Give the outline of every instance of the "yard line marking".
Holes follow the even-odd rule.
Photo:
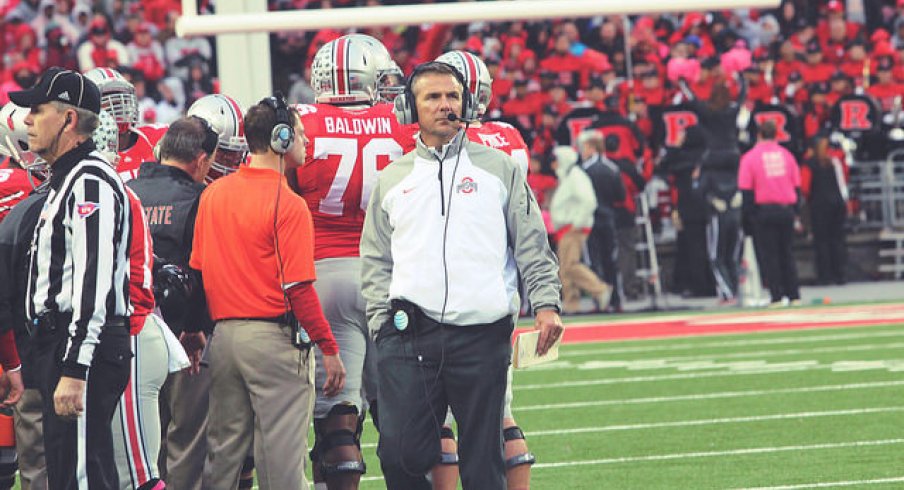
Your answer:
[[[904,444],[904,439],[889,439],[885,440],[873,440],[805,445],[751,448],[719,451],[680,453],[600,459],[594,460],[572,461],[549,463],[538,463],[533,465],[532,469],[541,469],[577,466],[596,465],[682,459],[743,455],[811,450],[877,446]]]
[[[703,426],[710,425],[794,419],[801,419],[822,417],[858,415],[897,412],[904,412],[904,405],[894,407],[875,407],[859,409],[840,410],[816,412],[803,412],[741,417],[687,420],[681,421],[614,425],[595,427],[588,427],[568,429],[545,430],[525,432],[526,436],[534,437],[543,436],[552,436],[619,431],[642,430],[664,428]],[[360,446],[366,448],[376,447],[376,443],[365,443]]]
[[[691,350],[707,348],[742,347],[748,346],[789,344],[841,340],[851,340],[894,337],[904,337],[904,331],[899,330],[864,333],[858,333],[792,337],[708,342],[702,343],[688,343],[673,345],[651,346],[637,346],[613,348],[580,349],[574,350],[560,349],[560,358],[588,356],[611,354],[644,353],[660,351],[670,351]]]
[[[800,419],[821,417],[859,415],[896,412],[904,411],[904,405],[894,407],[874,407],[870,408],[813,412],[803,412],[741,417],[687,420],[681,421],[615,425],[596,427],[588,427],[569,429],[547,430],[525,432],[527,437],[575,434],[617,431],[640,430],[677,427],[686,427],[736,423],[755,422],[775,420]]]
[[[890,483],[904,482],[904,476],[899,477],[884,478],[864,480],[858,480],[831,482],[800,484],[791,485],[745,488],[738,490],[791,490],[815,488],[827,488],[849,486],[870,485]]]
[[[735,359],[790,356],[797,356],[807,354],[821,354],[847,352],[865,352],[904,349],[904,342],[894,343],[866,344],[848,346],[828,347],[808,349],[789,349],[777,351],[760,351],[723,354],[712,354],[688,356],[678,356],[655,359],[615,360],[576,362],[559,360],[522,370],[518,373],[546,372],[556,370],[575,369],[603,369],[636,365],[638,369],[652,369],[668,367],[665,363],[669,362],[692,361],[707,361],[715,359]]]
[[[606,400],[521,406],[512,407],[516,412],[535,411],[569,408],[580,408],[598,406],[606,406],[628,404],[663,403],[667,402],[718,399],[781,394],[806,393],[892,387],[904,385],[904,380],[894,381],[829,385],[769,390],[760,390],[721,392],[699,394]]]
[[[748,375],[771,374],[785,372],[794,372],[821,369],[829,369],[831,365],[804,365],[792,367],[788,366],[783,370],[767,369],[760,371],[732,371],[683,373],[664,375],[627,377],[623,378],[614,378],[574,381],[516,385],[512,386],[515,391],[588,386],[643,382],[653,382],[684,379],[694,379]]]
[[[597,364],[601,368],[624,367],[620,365],[632,363],[643,363],[651,368],[657,368],[659,364],[670,362],[693,361],[706,361],[716,359],[740,359],[770,357],[793,356],[808,354],[818,354],[872,351],[895,350],[904,348],[904,341],[895,343],[880,343],[810,348],[812,349],[792,349],[726,353],[719,353],[698,355],[676,356],[653,359],[631,360],[620,360],[616,359],[603,361],[590,361],[582,363],[574,363],[570,361],[556,361],[518,372],[542,372]],[[583,369],[595,369],[592,367],[586,367]]]

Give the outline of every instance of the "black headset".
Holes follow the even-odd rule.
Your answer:
[[[205,136],[201,146],[202,150],[209,156],[215,152],[219,141],[219,135],[211,126],[209,122],[205,119],[195,115],[189,116],[200,122],[205,132]]]
[[[462,100],[461,119],[468,120],[477,119],[477,105],[472,101],[473,97],[463,76],[454,66],[443,62],[433,61],[418,65],[407,79],[404,92],[396,97],[394,101],[394,112],[399,123],[405,125],[417,123],[418,119],[415,96],[413,92],[413,82],[421,75],[426,72],[432,72],[440,65],[449,68],[462,87]]]
[[[295,136],[295,131],[289,113],[289,109],[284,97],[278,92],[272,96],[265,98],[260,102],[265,104],[274,110],[276,117],[276,123],[271,131],[270,140],[270,148],[276,153],[281,155],[288,153],[294,144]]]

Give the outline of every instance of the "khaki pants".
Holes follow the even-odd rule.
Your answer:
[[[173,489],[201,490],[207,458],[207,433],[209,397],[211,375],[209,367],[202,362],[201,372],[193,376],[184,371],[170,374],[160,391],[160,418],[163,429],[163,437],[158,463],[162,479]]]
[[[559,270],[562,287],[564,312],[570,313],[578,311],[580,304],[581,292],[585,291],[591,294],[595,299],[606,291],[607,286],[591,269],[581,262],[581,256],[587,237],[583,232],[577,229],[572,229],[562,236],[558,244]]]
[[[245,320],[226,320],[218,322],[210,347],[210,362],[212,375],[208,437],[211,479],[209,488],[221,490],[237,489],[242,464],[253,441],[255,464],[260,490],[309,489],[304,475],[307,453],[307,438],[315,396],[313,382],[314,360],[312,353],[296,349],[291,345],[287,327],[268,322]]]
[[[48,489],[46,464],[44,457],[44,450],[42,420],[42,398],[39,390],[30,388],[25,390],[19,402],[14,406],[16,445],[19,463],[19,473],[22,490],[44,490]]]

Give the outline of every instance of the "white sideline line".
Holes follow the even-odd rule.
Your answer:
[[[658,455],[640,456],[591,460],[561,462],[551,463],[536,463],[532,468],[554,468],[575,466],[596,465],[681,459],[742,455],[809,450],[846,448],[851,447],[862,447],[904,444],[904,439],[888,439],[883,440],[855,441],[851,442],[773,447],[752,448],[720,451],[662,454]]]
[[[814,483],[792,485],[745,488],[738,490],[793,490],[815,488],[826,488],[850,486],[869,485],[904,482],[904,476],[899,477],[885,478],[876,479],[858,480],[832,482]]]
[[[514,391],[574,387],[643,382],[653,382],[684,379],[691,379],[732,376],[771,374],[786,372],[794,372],[830,368],[830,365],[801,365],[797,366],[787,366],[783,369],[768,368],[761,370],[737,371],[700,372],[650,376],[640,376],[621,378],[613,378],[573,381],[518,385],[513,386]]]
[[[708,348],[739,347],[762,345],[790,344],[811,342],[893,337],[904,337],[904,331],[900,330],[843,334],[776,338],[745,340],[721,341],[698,343],[692,343],[655,346],[637,346],[614,348],[606,348],[575,350],[562,350],[559,358],[602,355],[609,354],[642,353],[661,351],[671,351],[690,350]]]
[[[601,406],[653,403],[731,398],[781,394],[822,392],[859,389],[884,388],[904,385],[904,381],[886,381],[882,382],[861,383],[817,386],[768,390],[760,390],[721,392],[701,394],[606,400],[522,406],[513,407],[515,412],[534,411]]]
[[[641,430],[663,428],[700,426],[720,424],[754,422],[774,420],[799,419],[834,416],[860,415],[881,413],[898,412],[904,411],[904,405],[895,407],[875,407],[859,409],[842,410],[815,412],[804,412],[729,418],[703,419],[656,423],[631,424],[551,430],[531,431],[524,434],[529,437],[548,436],[557,436],[574,434],[608,432],[613,431]],[[377,443],[366,443],[361,445],[362,448],[375,448]]]
[[[607,426],[525,432],[526,436],[534,437],[538,436],[561,435],[616,431],[639,430],[662,428],[699,426],[736,423],[755,422],[775,420],[800,419],[822,417],[872,414],[904,411],[904,407],[898,406],[896,407],[877,407],[858,409],[812,412],[787,413],[770,415],[724,418],[687,420],[682,421],[636,424],[614,425]]]
[[[895,343],[880,343],[824,347],[820,347],[808,349],[793,349],[724,353],[719,353],[644,359],[642,361],[651,364],[669,362],[696,361],[719,359],[738,359],[787,356],[809,354],[819,354],[849,352],[893,350],[904,348],[904,341]],[[583,363],[573,363],[569,361],[559,361],[548,365],[526,370],[521,372],[527,373],[534,372],[545,372],[554,370],[571,368]],[[631,362],[640,362],[641,360],[623,360],[614,359],[606,363]],[[606,364],[600,365],[608,368],[617,367]]]

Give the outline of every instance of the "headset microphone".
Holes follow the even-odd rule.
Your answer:
[[[447,114],[447,119],[454,122],[457,121],[463,122],[467,124],[471,124],[479,121],[479,119],[477,118],[470,119],[459,116],[451,112]]]

